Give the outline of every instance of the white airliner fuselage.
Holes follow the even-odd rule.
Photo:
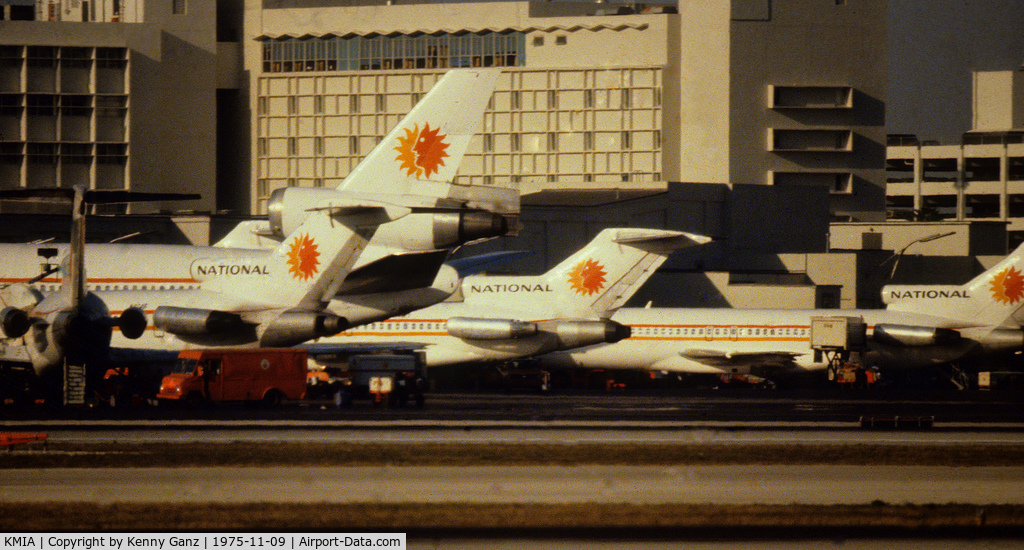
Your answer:
[[[646,370],[687,373],[747,373],[759,367],[774,369],[798,368],[810,370],[826,369],[828,359],[811,348],[811,317],[860,317],[866,322],[869,340],[876,324],[888,323],[960,330],[967,328],[961,322],[920,314],[895,313],[884,310],[815,310],[622,308],[611,319],[631,327],[631,337],[618,343],[550,354],[541,358],[545,365],[567,367]],[[919,366],[953,361],[967,353],[973,344],[965,340],[956,345],[922,347],[873,345],[863,357],[864,365],[884,365]]]

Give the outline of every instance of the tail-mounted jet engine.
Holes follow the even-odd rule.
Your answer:
[[[194,337],[199,340],[213,335],[229,342],[235,336],[247,337],[248,332],[256,328],[253,324],[248,323],[235,313],[214,310],[168,306],[158,306],[153,315],[153,323],[160,330],[185,338]],[[259,344],[263,347],[288,347],[312,339],[334,335],[350,327],[346,319],[330,313],[300,310],[289,310],[282,313],[262,327],[259,336]]]
[[[380,227],[375,234],[375,241],[402,248],[409,251],[433,250],[452,247],[475,240],[501,236],[509,232],[511,224],[507,216],[482,210],[467,210],[453,209],[446,211],[413,208],[412,213],[400,219]],[[277,239],[282,239],[300,225],[312,209],[336,196],[336,191],[331,189],[281,188],[272,192],[268,205],[268,218],[271,235]]]
[[[469,340],[500,340],[525,338],[537,335],[544,335],[551,339],[551,343],[543,349],[546,351],[554,351],[604,343],[613,343],[629,337],[631,333],[630,327],[611,320],[558,320],[531,322],[503,319],[453,317],[447,321],[447,333],[454,337]]]
[[[883,345],[912,347],[921,346],[935,346],[954,345],[960,343],[961,335],[958,331],[944,328],[891,324],[876,324],[873,330],[872,339],[876,342]]]

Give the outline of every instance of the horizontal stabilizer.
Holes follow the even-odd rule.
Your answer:
[[[394,292],[429,287],[435,279],[438,271],[447,255],[447,250],[434,250],[430,252],[389,255],[362,266],[348,274],[337,293],[339,295],[367,294],[385,292]]]
[[[625,228],[617,230],[615,237],[612,240],[617,243],[626,244],[635,244],[647,242],[653,242],[679,239],[683,242],[690,241],[690,245],[703,244],[712,241],[711,237],[678,231]]]
[[[451,260],[445,263],[457,270],[459,278],[462,278],[479,273],[493,266],[521,259],[536,253],[536,251],[499,251],[463,258]]]

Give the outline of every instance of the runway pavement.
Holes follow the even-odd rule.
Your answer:
[[[721,466],[582,466],[571,467],[541,466],[481,467],[265,467],[46,469],[4,470],[0,502],[87,502],[103,504],[122,502],[213,503],[497,503],[770,504],[869,504],[877,500],[892,504],[1024,504],[1024,469],[1012,467],[834,466],[735,465]]]
[[[263,409],[238,405],[217,406],[208,408],[152,407],[58,411],[35,407],[7,407],[0,411],[0,420],[159,420],[180,421],[189,420],[308,421],[312,422],[397,421],[443,422],[447,421],[588,422],[718,422],[855,423],[863,416],[930,416],[940,423],[1024,423],[1024,394],[997,392],[915,391],[844,391],[828,388],[819,390],[786,390],[768,391],[744,389],[724,390],[585,392],[546,395],[536,394],[466,393],[428,394],[425,407],[390,408],[359,400],[351,407],[338,409],[325,402],[287,403],[279,409]]]
[[[306,421],[104,421],[17,421],[4,423],[7,430],[47,432],[51,441],[69,443],[131,442],[138,443],[323,442],[385,443],[560,444],[589,443],[640,445],[667,444],[729,444],[780,445],[853,444],[862,443],[911,445],[1024,444],[1024,424],[947,424],[925,430],[868,430],[854,423],[720,422],[494,422],[456,421],[434,422],[412,421],[340,421],[328,422]]]

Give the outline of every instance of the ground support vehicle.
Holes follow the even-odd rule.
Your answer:
[[[310,370],[308,395],[312,398],[333,399],[337,406],[347,405],[354,399],[368,397],[377,403],[386,403],[393,406],[405,406],[411,399],[418,407],[425,403],[426,382],[423,355],[418,350],[394,349],[385,349],[367,353],[338,353],[328,357],[318,356]]]
[[[228,402],[233,401],[259,402],[268,406],[275,406],[285,399],[300,399],[305,396],[307,373],[307,351],[300,349],[256,349],[252,350],[220,349],[186,350],[180,352],[175,371],[163,378],[157,397],[160,401],[195,403]]]

